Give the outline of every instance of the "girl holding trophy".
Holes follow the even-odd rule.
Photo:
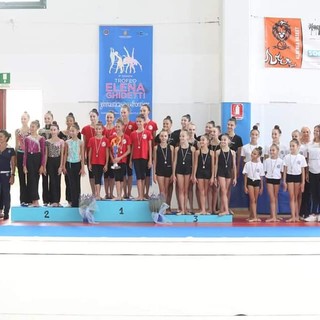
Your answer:
[[[122,120],[118,119],[115,126],[116,133],[115,137],[111,138],[110,143],[110,158],[112,163],[111,170],[113,170],[115,179],[117,197],[113,200],[122,200],[123,183],[126,172],[127,157],[131,152],[131,142],[130,137],[123,132],[124,128],[124,124]]]

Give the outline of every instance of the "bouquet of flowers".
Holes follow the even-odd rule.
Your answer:
[[[97,209],[96,204],[96,200],[94,196],[89,194],[83,194],[80,196],[79,203],[79,212],[83,219],[83,222],[86,223],[95,223],[94,217],[94,213],[96,210]]]
[[[149,198],[148,203],[149,201],[149,207],[152,215],[153,221],[157,224],[171,224],[171,223],[165,216],[165,212],[169,207],[169,205],[165,203],[165,199],[162,195],[158,195],[152,194]]]

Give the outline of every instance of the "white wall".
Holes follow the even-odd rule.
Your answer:
[[[11,72],[11,89],[23,89],[34,88],[43,90],[43,114],[48,110],[52,111],[55,118],[63,129],[66,115],[72,110],[81,127],[89,122],[88,112],[98,105],[98,66],[99,62],[98,37],[98,25],[154,25],[153,112],[153,119],[162,127],[162,119],[168,115],[172,116],[175,128],[179,127],[182,114],[191,113],[193,121],[197,124],[199,134],[204,131],[205,122],[213,119],[220,123],[220,27],[218,23],[220,12],[220,0],[174,0],[152,1],[144,0],[132,1],[128,0],[116,1],[93,0],[89,1],[67,0],[48,1],[47,10],[0,10],[0,35],[1,41],[0,64],[0,72]],[[85,182],[89,179],[83,179],[83,192],[89,192],[89,187]],[[42,121],[43,115],[39,114],[37,118]],[[21,116],[17,115],[17,127]]]
[[[47,10],[0,10],[0,35],[1,39],[0,70],[12,73],[12,88],[24,89],[29,88],[41,88],[43,92],[43,111],[51,110],[60,124],[64,123],[65,115],[72,110],[82,126],[88,123],[88,111],[98,103],[98,26],[104,24],[118,24],[137,25],[150,24],[154,26],[154,119],[159,122],[168,114],[172,115],[176,127],[179,126],[181,114],[190,113],[202,131],[206,121],[210,118],[220,119],[220,108],[217,107],[220,102],[220,28],[218,23],[209,23],[218,20],[220,13],[220,0],[205,0],[149,1],[145,0],[135,1],[125,0],[120,2],[96,0],[89,1],[63,0],[49,1]]]
[[[320,70],[305,69],[301,70],[264,68],[264,40],[263,17],[267,16],[313,18],[320,6],[317,0],[307,0],[302,4],[297,0],[272,1],[260,0],[223,0],[225,9],[221,18],[221,0],[184,0],[151,2],[146,0],[113,2],[99,0],[87,1],[68,1],[57,0],[48,2],[48,10],[0,10],[0,34],[1,38],[0,71],[12,72],[12,87],[17,89],[38,88],[43,90],[43,111],[50,109],[60,124],[64,123],[64,116],[73,110],[81,126],[88,122],[88,110],[97,105],[98,89],[98,26],[102,24],[152,24],[154,28],[154,119],[159,123],[169,113],[173,118],[175,127],[179,127],[180,115],[187,113],[191,113],[200,133],[206,121],[213,118],[219,123],[220,115],[220,102],[223,93],[223,100],[245,100],[253,102],[252,115],[252,123],[261,122],[262,139],[268,140],[272,126],[276,123],[283,128],[284,136],[303,125],[313,126],[320,117],[320,98],[317,87]],[[229,27],[233,22],[234,28],[222,35],[222,27],[217,23],[209,23],[227,20]],[[292,117],[292,109],[297,117]],[[276,101],[282,103],[269,103]],[[234,82],[228,81],[235,78]]]
[[[249,84],[250,82],[250,63],[248,58],[250,50],[250,25],[248,17],[249,17],[250,0],[224,0],[222,8],[223,15],[222,19],[223,31],[222,41],[223,45],[222,60],[222,101],[227,102],[250,102]]]
[[[250,11],[251,35],[250,33],[251,43],[250,61],[251,67],[250,94],[252,105],[252,123],[261,122],[262,140],[271,141],[271,130],[275,123],[282,127],[283,135],[282,139],[284,143],[288,143],[292,131],[306,125],[310,127],[312,132],[314,126],[320,122],[320,99],[318,81],[320,74],[320,70],[308,69],[286,69],[264,68],[264,17],[297,18],[317,18],[317,13],[320,9],[320,3],[316,0],[307,0],[302,2],[298,0],[285,0],[281,1],[271,0],[266,1],[258,0],[250,0]]]
[[[264,17],[297,18],[318,18],[317,12],[320,10],[320,3],[316,0],[307,0],[302,2],[298,0],[286,0],[280,1],[272,0],[268,1],[256,0],[251,0],[250,16],[251,26],[251,53],[250,58],[252,69],[252,75],[251,98],[252,102],[267,103],[271,101],[287,101],[301,103],[305,103],[320,104],[320,97],[318,93],[318,81],[312,81],[320,77],[320,70],[308,69],[292,69],[264,68]]]
[[[223,32],[222,39],[223,45],[222,62],[222,101],[248,101],[252,103],[251,116],[251,124],[260,123],[261,144],[269,143],[271,139],[271,130],[275,124],[279,124],[283,131],[282,142],[289,143],[291,132],[304,126],[309,126],[313,132],[313,126],[320,122],[320,97],[318,87],[318,80],[320,76],[320,70],[304,69],[286,69],[264,68],[264,17],[299,18],[317,18],[317,13],[320,8],[320,3],[316,0],[309,0],[302,2],[298,0],[285,0],[281,1],[273,0],[223,0]]]

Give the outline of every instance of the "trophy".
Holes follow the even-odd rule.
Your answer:
[[[115,143],[113,146],[113,152],[114,158],[117,157],[118,147],[117,143],[116,145]],[[111,167],[111,169],[115,170],[120,169],[120,166],[116,163],[114,163]]]

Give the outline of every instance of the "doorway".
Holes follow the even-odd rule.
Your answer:
[[[6,92],[6,129],[12,136],[10,140],[9,139],[9,144],[11,147],[15,147],[15,130],[21,127],[20,118],[24,111],[28,112],[30,116],[30,121],[38,119],[41,124],[42,118],[42,107],[43,101],[42,90],[35,89],[27,90],[23,90],[8,89]],[[11,206],[19,205],[19,180],[17,176],[16,177],[15,182],[11,189]]]
[[[31,121],[38,119],[41,124],[42,118],[42,102],[43,104],[42,90],[38,90],[34,89],[30,90],[19,90],[9,89],[6,93],[6,128],[9,133],[11,133],[13,138],[15,130],[21,126],[20,119],[23,112],[28,112],[30,116]],[[11,142],[13,143],[14,138]]]

